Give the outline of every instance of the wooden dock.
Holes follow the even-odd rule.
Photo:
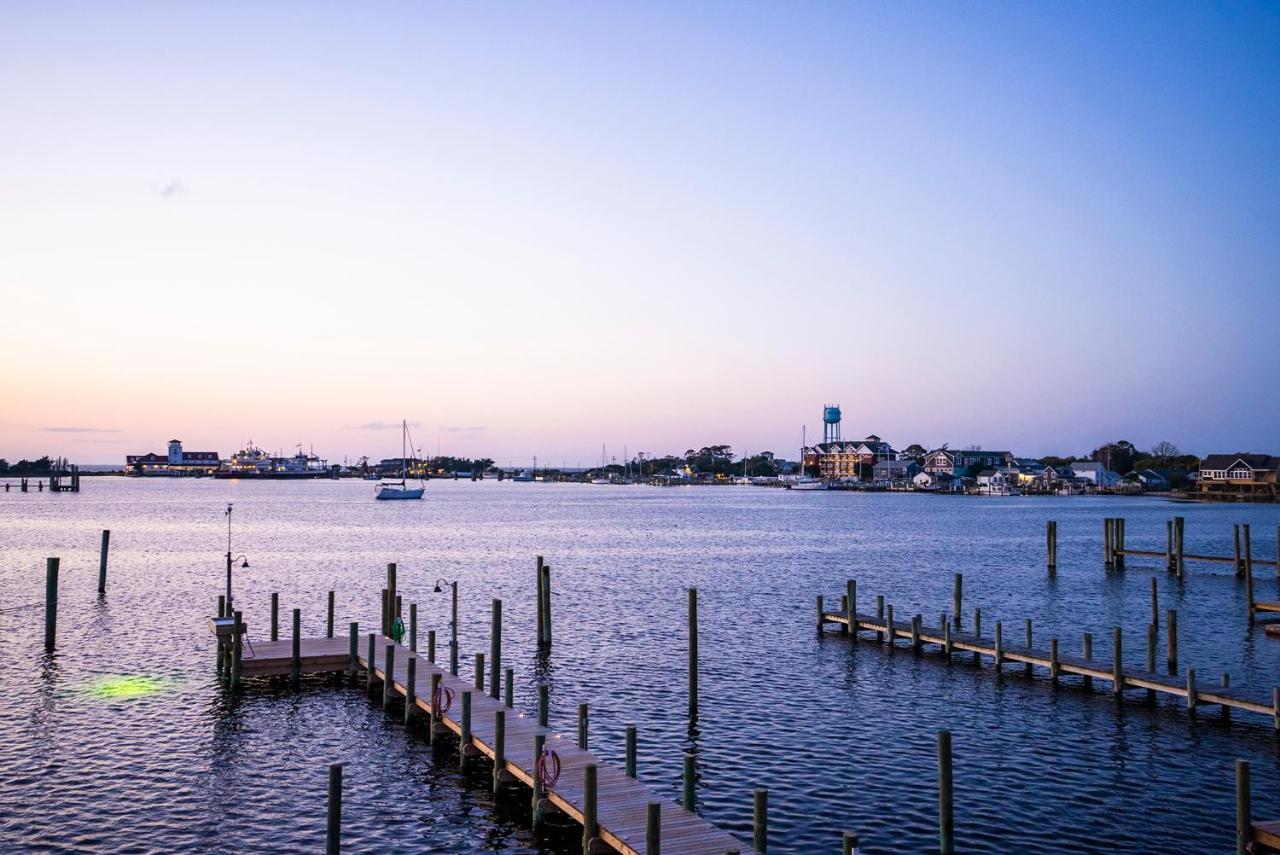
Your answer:
[[[432,713],[431,687],[434,675],[439,675],[441,686],[453,693],[453,703],[440,713],[440,726],[462,738],[462,694],[471,693],[470,743],[459,747],[465,753],[494,760],[497,712],[506,711],[500,774],[504,780],[517,781],[532,789],[535,782],[535,736],[544,736],[547,748],[557,753],[561,767],[558,780],[544,791],[547,803],[582,825],[585,821],[586,767],[596,765],[596,819],[599,841],[591,851],[642,855],[647,851],[646,836],[649,803],[660,802],[661,852],[695,855],[724,855],[731,852],[748,853],[756,851],[688,809],[659,797],[651,788],[576,745],[575,740],[509,708],[469,682],[384,636],[375,641],[373,672],[378,681],[387,681],[385,646],[395,644],[391,681],[396,696],[408,698],[408,658],[416,659],[413,703],[427,719]],[[358,650],[353,663],[351,638],[343,636],[336,638],[302,638],[299,643],[299,669],[302,674],[368,671],[367,637],[354,647]],[[241,676],[280,676],[294,673],[293,639],[274,641],[256,641],[246,646],[241,662]]]
[[[1069,674],[1110,683],[1115,695],[1132,688],[1182,698],[1189,713],[1194,715],[1197,707],[1217,705],[1227,716],[1234,709],[1269,717],[1275,730],[1280,731],[1280,688],[1275,688],[1267,696],[1239,687],[1222,686],[1214,687],[1197,686],[1195,669],[1188,669],[1183,676],[1161,674],[1154,671],[1154,654],[1149,654],[1150,670],[1124,667],[1119,658],[1109,661],[1065,655],[1058,649],[1057,639],[1052,639],[1050,649],[1007,643],[1002,636],[1001,623],[996,623],[996,639],[991,639],[953,630],[949,622],[942,627],[924,625],[920,614],[901,622],[893,620],[891,608],[884,616],[824,610],[819,607],[818,629],[821,634],[828,625],[837,625],[845,635],[851,632],[856,641],[862,632],[874,632],[876,640],[886,639],[891,646],[905,640],[916,652],[930,644],[949,657],[956,653],[971,653],[991,659],[998,671],[1009,662],[1046,669],[1053,679]],[[1117,641],[1120,632],[1117,627],[1113,632]]]

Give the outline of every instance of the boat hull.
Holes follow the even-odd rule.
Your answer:
[[[393,488],[380,490],[376,493],[375,498],[379,500],[405,500],[422,499],[424,494],[424,488],[410,488],[404,489]]]

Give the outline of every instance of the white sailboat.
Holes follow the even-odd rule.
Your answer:
[[[608,467],[606,446],[602,445],[602,470],[603,474],[590,478],[590,483],[597,485],[606,485],[611,483],[611,479],[609,476],[607,467]]]
[[[790,488],[794,490],[816,491],[821,490],[827,490],[828,486],[827,482],[804,475],[804,449],[807,444],[807,426],[802,426],[802,443],[800,454],[801,475],[797,480],[791,484]]]
[[[402,421],[402,455],[401,460],[402,466],[401,477],[400,481],[382,482],[376,487],[375,498],[379,500],[395,500],[422,499],[424,492],[424,487],[411,488],[407,486],[407,468],[408,458],[407,454],[408,444],[407,421]]]

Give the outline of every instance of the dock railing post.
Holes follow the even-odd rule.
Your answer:
[[[816,597],[816,633],[818,638],[822,638],[825,621],[824,616],[824,596],[819,593]]]
[[[500,794],[503,774],[506,770],[505,753],[505,737],[506,709],[499,707],[494,714],[494,725],[495,729],[492,791],[496,795]]]
[[[101,535],[100,558],[98,584],[98,594],[106,594],[106,586],[110,533],[110,529],[103,529]]]
[[[339,855],[340,849],[342,798],[343,776],[343,766],[340,762],[329,765],[328,786],[326,848],[326,855]]]
[[[952,612],[954,628],[957,632],[961,630],[962,626],[962,595],[963,577],[962,573],[955,573],[953,585],[953,608]]]
[[[349,624],[349,642],[348,665],[347,671],[349,677],[354,677],[357,671],[358,663],[358,645],[359,623],[354,621]]]
[[[884,595],[877,595],[876,600],[876,618],[878,622],[882,622],[884,619]],[[884,635],[881,630],[876,630],[876,638],[877,642],[882,642]]]
[[[846,584],[847,610],[848,632],[856,638],[857,630],[856,586],[856,580],[848,580]]]
[[[384,669],[383,692],[383,701],[384,709],[389,707],[394,695],[394,662],[396,645],[392,643],[384,645]]]
[[[1235,760],[1236,793],[1236,855],[1246,855],[1252,850],[1253,834],[1251,810],[1250,764],[1242,759]]]
[[[240,690],[241,677],[243,646],[243,637],[245,629],[242,612],[237,610],[234,615],[231,675],[231,686],[233,690]]]
[[[510,667],[506,667],[504,677],[504,703],[507,708],[514,708],[514,669]]]
[[[58,582],[60,559],[56,557],[47,557],[46,562],[45,617],[45,627],[44,644],[46,651],[54,651],[56,644],[58,600]]]
[[[1082,658],[1086,661],[1092,660],[1092,645],[1093,637],[1091,633],[1083,633]],[[1086,674],[1083,678],[1083,686],[1087,689],[1091,689],[1093,684],[1093,677]]]
[[[697,589],[691,586],[687,592],[687,599],[688,609],[687,616],[688,648],[688,713],[691,718],[696,716],[698,712],[698,626]],[[819,595],[819,612],[821,612],[821,599]],[[819,625],[819,634],[821,634],[821,625]]]
[[[329,590],[327,596],[327,610],[326,633],[326,637],[332,639],[334,636],[335,591]]]
[[[409,639],[410,643],[410,650],[415,653],[418,651],[418,632],[417,603],[410,603]]]
[[[461,709],[459,757],[459,768],[465,768],[471,751],[472,733],[472,716],[473,692],[465,689],[461,694]],[[539,752],[536,752],[534,759],[536,760]]]
[[[501,646],[502,624],[502,601],[495,598],[492,602],[490,658],[489,664],[490,670],[490,697],[496,700],[500,698],[501,688]]]
[[[427,638],[427,657],[429,662],[434,664],[436,659],[436,638],[434,630],[429,630]]]
[[[661,827],[661,802],[647,802],[646,811],[646,842],[645,855],[660,855]]]
[[[543,564],[543,556],[535,556],[536,596],[536,642],[539,647],[543,646],[544,640],[544,627],[545,623],[542,568]]]
[[[1169,608],[1166,612],[1166,648],[1167,666],[1170,674],[1176,674],[1178,659],[1177,632],[1177,611]]]
[[[377,678],[375,671],[376,633],[368,632],[367,657],[366,682],[366,690],[371,693]]]
[[[549,686],[541,683],[538,687],[538,724],[544,728],[548,726],[549,714]]]
[[[939,855],[954,855],[954,829],[951,732],[947,730],[940,730],[937,736],[939,798]]]
[[[585,751],[588,747],[588,706],[585,702],[578,705],[577,736],[577,747]]]
[[[994,663],[997,674],[1001,671],[1003,663],[1003,649],[1002,626],[1001,621],[996,621],[994,631]]]
[[[768,790],[764,788],[758,788],[753,791],[753,847],[762,855],[767,852],[768,836]]]
[[[848,611],[848,595],[846,593],[841,595],[840,613],[847,615]],[[848,625],[846,624],[840,624],[838,628],[840,635],[847,635],[849,630]]]
[[[535,833],[540,830],[543,820],[541,804],[545,796],[539,766],[539,762],[545,750],[545,743],[546,737],[544,733],[535,733],[534,738],[533,763],[533,779],[531,803],[532,822]]]
[[[458,584],[455,580],[451,585],[451,617],[450,628],[451,632],[450,653],[450,673],[456,677],[458,673],[458,658],[459,654],[458,633]]]
[[[633,779],[637,778],[636,771],[637,733],[636,725],[632,723],[625,723],[624,750],[624,774],[628,777]]]
[[[407,658],[406,688],[404,710],[404,724],[407,726],[411,724],[416,707],[416,668],[417,658],[411,651]]]
[[[278,641],[278,619],[279,597],[278,592],[272,592],[270,598],[270,641]]]
[[[301,673],[301,609],[295,607],[292,611],[291,644],[291,685],[296,689],[299,685]]]
[[[682,807],[689,812],[694,812],[696,800],[695,777],[695,756],[691,753],[684,753],[682,763]]]
[[[436,744],[438,731],[441,725],[442,714],[440,708],[443,693],[441,685],[443,675],[438,671],[433,671],[431,675],[431,688],[430,705],[431,709],[428,738],[429,744]]]
[[[1121,694],[1124,687],[1122,646],[1122,632],[1120,627],[1116,625],[1113,629],[1113,691],[1118,698]]]
[[[886,634],[890,652],[894,650],[895,633],[894,622],[893,605],[890,603],[886,605]]]
[[[485,654],[482,652],[476,652],[474,656],[475,673],[474,678],[474,685],[477,690],[484,691],[485,685]]]
[[[1116,569],[1121,570],[1125,570],[1125,519],[1121,517],[1116,519],[1116,548],[1114,557]]]
[[[387,566],[387,591],[388,591],[386,608],[385,629],[383,635],[390,636],[394,622],[397,616],[396,609],[397,587],[397,564],[391,561]]]
[[[543,579],[543,592],[544,604],[543,608],[544,626],[544,633],[543,646],[548,648],[552,646],[553,635],[552,630],[553,625],[551,565],[544,562],[542,567]]]
[[[591,763],[584,767],[583,829],[582,847],[583,855],[592,855],[592,842],[598,837],[597,810],[597,791],[598,769],[597,764]]]

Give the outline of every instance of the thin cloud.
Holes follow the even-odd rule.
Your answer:
[[[487,426],[443,426],[439,428],[442,432],[449,433],[481,433],[487,430]]]
[[[117,429],[108,429],[87,427],[69,426],[58,426],[54,427],[41,427],[42,431],[54,433],[89,434],[111,434],[120,433],[121,431]]]
[[[386,430],[394,428],[400,428],[402,424],[395,422],[373,421],[357,425],[350,425],[346,426],[347,429],[364,430]],[[407,423],[410,428],[421,428],[421,422],[411,421]]]
[[[174,179],[156,187],[156,191],[160,196],[170,199],[186,194],[187,190],[180,180]]]

